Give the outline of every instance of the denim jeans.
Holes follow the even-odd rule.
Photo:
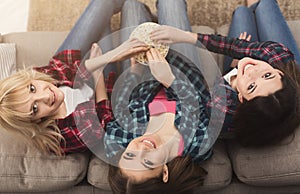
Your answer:
[[[296,62],[300,65],[300,53],[295,40],[284,18],[276,0],[260,0],[258,3],[254,4],[250,7],[240,6],[234,11],[228,35],[230,37],[239,37],[240,33],[245,32],[252,35],[251,41],[273,41],[278,42],[283,44],[287,47],[293,52]],[[228,57],[225,57],[224,66],[224,71],[229,70],[232,59]]]
[[[105,36],[111,33],[110,24],[111,18],[115,12],[116,13],[120,11],[125,0],[91,0],[89,4],[84,11],[73,27],[60,47],[58,48],[57,53],[64,50],[71,49],[80,50],[84,59],[81,61],[84,61],[89,55],[89,51],[93,43],[97,42],[101,48],[103,52],[105,52],[112,49],[111,39],[107,36],[109,38],[101,39]],[[114,65],[109,64],[105,69],[105,75],[110,71],[115,71]],[[102,40],[100,44],[100,39]]]
[[[187,13],[187,8],[185,0],[158,0],[156,4],[157,8],[158,23],[162,25],[168,25],[176,27],[180,29],[185,30],[191,31],[191,28]],[[121,13],[122,35],[122,42],[128,39],[130,34],[134,29],[138,25],[144,22],[148,22],[153,21],[153,17],[149,10],[145,5],[140,2],[136,0],[126,0],[123,6]],[[196,64],[200,64],[200,60],[197,51],[193,45],[180,43],[181,44],[175,44],[170,46],[170,48],[179,52],[185,56]],[[128,68],[128,61],[124,68]]]
[[[98,42],[101,38],[110,33],[110,22],[112,15],[116,12],[120,11],[124,0],[91,0],[89,4],[75,24],[66,38],[62,44],[57,51],[58,52],[68,49],[76,49],[81,50],[82,54],[86,54],[89,50],[93,42]]]

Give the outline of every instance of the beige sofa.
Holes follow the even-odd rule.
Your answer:
[[[44,156],[34,148],[22,141],[13,137],[5,131],[0,130],[0,161],[1,165],[0,172],[0,193],[29,193],[33,192],[44,193],[66,194],[111,193],[110,188],[106,179],[108,171],[107,165],[91,153],[82,153],[70,154],[63,158],[52,156]],[[242,148],[232,140],[218,140],[214,147],[214,156],[202,165],[208,172],[208,176],[203,187],[199,188],[196,193],[236,194],[259,193],[300,193],[300,128],[296,133],[294,140],[290,143],[259,150],[254,150]],[[29,65],[45,65],[66,36],[67,32],[23,32],[3,35],[1,38],[3,43],[15,43],[16,49],[17,68],[22,68]],[[192,31],[206,33],[215,33],[226,34],[228,29],[228,25],[224,25],[215,31],[207,26],[194,26]],[[300,47],[300,21],[290,21],[289,23]],[[220,65],[223,57],[219,55],[212,55]],[[203,57],[207,55],[202,53]]]

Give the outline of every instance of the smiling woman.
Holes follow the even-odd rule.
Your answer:
[[[53,84],[46,81],[38,80],[31,80],[31,84],[22,90],[25,90],[19,92],[23,93],[22,98],[27,100],[15,109],[21,113],[30,113],[32,121],[38,122],[42,119],[46,117],[56,119],[64,118],[67,114],[65,105],[64,101],[65,97],[64,98],[64,93],[60,90]]]
[[[245,146],[254,147],[259,147],[281,143],[287,136],[292,135],[299,125],[299,82],[300,78],[299,68],[300,54],[293,37],[276,1],[259,0],[261,1],[249,1],[249,7],[241,6],[235,10],[229,33],[230,36],[236,36],[240,35],[241,39],[212,35],[187,33],[171,27],[162,27],[152,34],[154,39],[163,42],[173,43],[184,42],[201,45],[204,44],[208,50],[226,55],[236,59],[240,59],[236,68],[232,70],[231,61],[225,61],[224,67],[226,94],[227,92],[227,99],[223,99],[226,103],[226,118],[224,124],[223,129],[233,131],[236,136],[236,140]],[[220,98],[210,106],[219,106]],[[247,33],[250,33],[253,42],[248,40]]]
[[[283,139],[292,134],[299,125],[300,120],[299,115],[299,67],[296,63],[293,53],[286,47],[280,43],[270,41],[260,42],[251,42],[239,39],[213,35],[188,33],[169,26],[165,26],[157,29],[153,36],[156,40],[165,41],[172,40],[172,43],[185,42],[201,45],[204,44],[208,50],[230,56],[237,59],[242,59],[238,62],[235,76],[230,72],[232,78],[225,82],[225,86],[227,91],[227,99],[218,98],[218,100],[211,103],[209,106],[216,107],[223,107],[218,104],[222,101],[226,101],[226,118],[224,124],[223,129],[235,132],[237,140],[244,146],[259,147],[280,143]],[[267,7],[266,1],[261,1],[259,5],[262,4]],[[238,96],[239,103],[235,100]],[[299,53],[298,49],[294,52]]]
[[[106,124],[112,117],[111,105],[108,97],[112,88],[115,73],[112,69],[107,68],[107,75],[103,72],[106,65],[110,62],[116,62],[129,58],[131,55],[146,51],[148,49],[144,43],[132,38],[113,49],[109,42],[107,45],[101,45],[109,51],[102,55],[102,50],[96,42],[103,36],[104,32],[110,31],[109,21],[113,14],[119,11],[123,4],[123,0],[114,0],[110,1],[102,0],[92,0],[64,41],[55,54],[49,61],[48,65],[41,67],[34,67],[22,70],[5,79],[0,81],[0,126],[6,130],[22,137],[42,151],[49,154],[53,152],[57,155],[62,155],[72,152],[80,152],[84,151],[98,143],[102,138],[104,134]]]
[[[139,64],[135,60],[131,60],[130,68],[122,73],[115,84],[111,99],[114,113],[114,117],[107,125],[104,141],[106,157],[100,157],[110,162],[110,166],[108,179],[114,193],[190,193],[197,187],[203,185],[207,172],[199,165],[205,160],[209,159],[212,154],[212,147],[221,129],[221,125],[216,124],[211,127],[209,120],[210,114],[205,105],[210,99],[210,95],[208,85],[199,67],[193,60],[200,60],[195,48],[183,43],[175,47],[171,46],[168,54],[165,58],[156,48],[150,48],[146,53],[148,64],[147,66]],[[159,25],[152,32],[167,24],[177,26],[183,29],[190,30],[189,22],[187,18],[185,0],[157,0]],[[153,20],[151,14],[145,5],[135,0],[128,0],[124,3],[122,12],[123,30],[120,37],[124,37],[129,27],[142,25]],[[153,38],[149,32],[147,39]]]
[[[236,83],[236,90],[238,91],[238,95],[240,102],[243,102],[243,99],[250,100],[256,97],[261,96],[267,96],[281,89],[282,89],[282,85],[281,78],[283,74],[281,70],[273,68],[272,66],[267,63],[263,61],[251,59],[251,58],[246,57],[239,61],[238,65],[238,69],[237,76],[233,81],[233,83]]]
[[[299,74],[292,52],[280,43],[270,41],[256,42],[210,34],[198,34],[190,32],[188,26],[188,21],[183,22],[185,14],[184,9],[185,1],[165,1],[157,1],[158,13],[158,22],[165,24],[154,29],[150,34],[151,39],[160,43],[171,44],[169,53],[165,59],[152,48],[147,53],[149,67],[153,80],[148,78],[147,73],[136,70],[138,66],[132,60],[130,72],[124,76],[120,88],[115,95],[114,119],[109,122],[104,140],[107,156],[110,160],[109,181],[114,193],[185,193],[202,184],[206,173],[198,164],[212,156],[210,148],[215,141],[205,141],[214,135],[209,135],[208,131],[213,130],[218,131],[218,125],[225,131],[233,131],[237,136],[237,140],[245,146],[260,147],[280,143],[286,137],[292,134],[299,124]],[[231,83],[224,80],[216,84],[209,93],[201,73],[193,66],[198,64],[192,55],[196,48],[184,49],[178,43],[188,43],[201,47],[205,47],[210,51],[227,55],[239,59],[235,75],[232,75]],[[125,28],[128,21],[132,21],[136,25],[143,21],[147,22],[151,19],[147,14],[147,9],[136,0],[125,1],[124,6],[135,10],[135,14],[130,18],[125,11],[123,20]],[[176,102],[175,111],[169,111],[166,104],[162,103],[156,107],[158,114],[152,114],[152,103],[156,103],[158,99],[169,103]],[[216,118],[210,114],[214,111],[225,114],[225,120]],[[262,0],[257,7],[270,6],[270,1]],[[173,51],[176,45],[181,55],[183,50],[191,54],[182,56]],[[278,6],[275,1],[271,1],[271,6]],[[226,95],[222,97],[221,90],[226,90]],[[171,14],[175,11],[179,13],[180,17]],[[214,122],[212,129],[207,123]],[[199,112],[195,111],[193,107],[198,108]],[[162,92],[166,98],[160,97]],[[195,92],[190,86],[195,86]]]

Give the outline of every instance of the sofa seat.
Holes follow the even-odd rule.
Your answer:
[[[45,192],[61,190],[69,188],[83,181],[86,175],[89,162],[90,154],[88,153],[78,153],[70,154],[64,157],[58,157],[54,155],[46,155],[42,153],[35,148],[28,145],[22,138],[14,136],[6,131],[0,130],[0,185],[0,192]]]

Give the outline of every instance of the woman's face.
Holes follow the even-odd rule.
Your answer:
[[[159,136],[155,134],[150,134],[148,135],[144,135],[135,139],[131,141],[122,155],[119,162],[119,166],[121,169],[122,174],[123,174],[131,179],[135,180],[136,182],[140,182],[144,180],[160,176],[164,171],[164,167],[166,162],[168,158],[168,148],[162,146],[162,142]]]
[[[274,68],[269,64],[263,61],[245,57],[239,61],[238,65],[237,84],[237,90],[239,93],[239,98],[241,102],[243,98],[250,100],[258,96],[267,96],[270,94],[274,93],[282,88],[282,84],[281,77],[284,74],[279,70]]]
[[[23,89],[26,90],[26,96],[22,96],[22,98],[27,99],[29,99],[26,103],[18,107],[17,108],[18,111],[26,113],[32,112],[32,120],[34,121],[38,121],[38,120],[46,117],[47,118],[56,118],[60,108],[64,101],[64,95],[62,91],[54,85],[48,82],[39,80],[32,80],[31,84],[29,84],[27,88]]]

